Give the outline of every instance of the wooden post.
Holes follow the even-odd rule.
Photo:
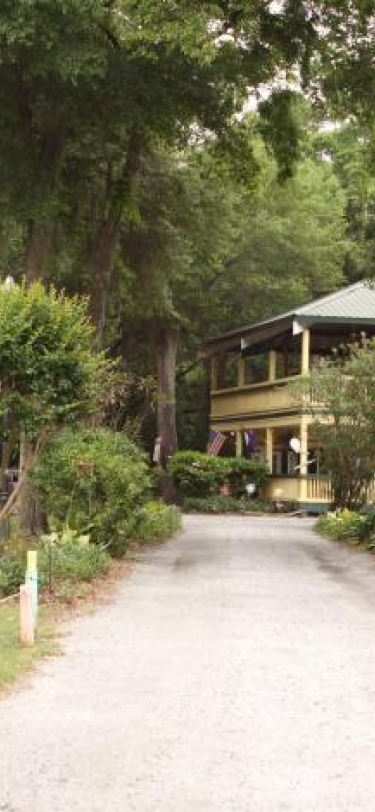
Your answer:
[[[272,474],[273,470],[273,428],[266,428],[266,460],[270,474]]]
[[[274,381],[276,378],[276,370],[277,358],[277,354],[275,350],[271,350],[269,353],[268,377],[269,382],[270,381]]]
[[[22,645],[33,646],[34,644],[34,626],[33,603],[33,592],[30,584],[25,584],[20,586],[20,636]]]
[[[236,456],[237,458],[242,456],[242,431],[236,431]]]
[[[310,329],[304,329],[302,333],[301,356],[301,374],[306,374],[309,372],[310,364]]]

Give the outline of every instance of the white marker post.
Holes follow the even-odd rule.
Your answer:
[[[32,594],[32,601],[33,617],[34,631],[36,630],[38,613],[38,584],[37,561],[37,551],[27,551],[27,566],[25,578],[25,584],[30,586]]]
[[[30,584],[25,584],[20,586],[20,630],[21,644],[29,646],[33,646],[35,637],[34,632],[33,600],[33,592]]]

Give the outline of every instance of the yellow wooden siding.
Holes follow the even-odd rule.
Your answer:
[[[306,477],[279,476],[275,477],[269,477],[263,489],[263,493],[264,497],[273,501],[291,501],[315,504],[330,504],[333,499],[332,487],[328,477],[318,476]]]
[[[233,390],[229,391],[213,392],[211,398],[211,416],[213,420],[217,418],[244,415],[275,413],[293,409],[298,410],[298,401],[291,392],[288,386],[269,384]]]
[[[295,477],[269,477],[263,488],[263,494],[265,498],[273,501],[298,501],[299,497],[299,478]]]

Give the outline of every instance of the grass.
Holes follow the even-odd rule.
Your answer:
[[[19,607],[17,603],[13,605],[4,605],[0,607],[0,692],[6,690],[23,674],[31,669],[37,660],[44,656],[58,653],[58,647],[54,638],[53,622],[48,607],[42,607],[40,611],[37,640],[34,647],[26,647],[21,645],[19,637]]]
[[[44,597],[44,602],[39,606],[38,623],[38,631],[34,647],[21,646],[19,634],[19,605],[17,601],[0,605],[0,695],[15,684],[24,674],[32,670],[36,663],[43,657],[60,654],[58,639],[60,623],[75,616],[81,612],[89,611],[100,603],[109,600],[117,584],[131,568],[129,562],[124,559],[120,561],[113,561],[109,571],[89,583],[80,581],[65,580],[58,584],[58,589],[50,595]]]

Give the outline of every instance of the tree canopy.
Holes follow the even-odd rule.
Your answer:
[[[46,0],[42,3],[4,0],[0,12],[0,261],[3,269],[30,282],[40,278],[74,294],[86,294],[98,342],[111,348],[128,367],[136,344],[138,374],[156,373],[150,350],[158,349],[158,376],[164,378],[158,404],[173,402],[173,367],[176,351],[183,368],[193,363],[197,344],[202,337],[272,313],[372,271],[373,259],[373,146],[373,3],[290,0],[252,4],[241,0],[164,0]],[[338,131],[329,133],[319,125],[326,117],[351,121]]]

